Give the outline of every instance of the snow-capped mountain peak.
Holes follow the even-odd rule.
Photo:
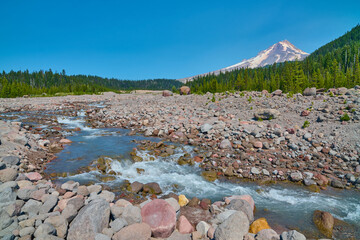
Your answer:
[[[213,74],[217,75],[221,72],[226,72],[241,68],[255,68],[282,62],[289,61],[301,60],[308,56],[309,54],[297,48],[287,40],[283,40],[269,47],[269,48],[258,53],[258,55],[254,57],[247,60],[246,59],[241,62],[225,68],[204,74],[202,74],[191,77],[180,79],[177,80],[184,82],[192,81],[195,77],[204,76],[209,74]]]

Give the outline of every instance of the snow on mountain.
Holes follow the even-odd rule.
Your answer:
[[[295,61],[296,59],[301,60],[308,56],[309,54],[297,48],[287,40],[283,40],[273,45],[267,49],[262,51],[256,56],[247,60],[246,59],[234,65],[224,68],[211,72],[190,77],[177,80],[185,83],[191,81],[195,78],[201,76],[212,74],[218,75],[218,74],[230,71],[241,68],[254,68],[261,67],[275,63],[278,63],[288,61]]]

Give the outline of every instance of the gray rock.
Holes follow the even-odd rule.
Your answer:
[[[0,162],[0,170],[1,170],[6,168],[6,164],[2,162]]]
[[[7,169],[0,170],[0,181],[3,182],[14,181],[18,175],[17,171],[15,169],[11,168],[5,168]]]
[[[21,188],[17,191],[17,195],[19,199],[26,200],[30,199],[30,197],[32,193],[32,192],[36,191],[36,188]]]
[[[111,214],[113,217],[114,218],[119,218],[122,214],[124,210],[124,207],[121,207],[114,205],[111,208]]]
[[[280,239],[283,240],[306,240],[306,237],[302,234],[298,232],[295,230],[290,230],[292,231],[284,232],[280,235]]]
[[[196,231],[200,233],[203,236],[207,236],[207,233],[208,231],[211,226],[207,223],[203,221],[200,221],[196,226]]]
[[[295,182],[303,180],[303,176],[302,176],[301,172],[294,172],[290,174],[290,178],[292,182],[293,181]]]
[[[139,207],[131,206],[133,205],[129,205],[124,208],[124,210],[122,216],[126,221],[129,225],[136,223],[141,223],[142,220],[141,211]]]
[[[248,218],[245,213],[241,212],[242,211],[238,211],[234,213],[227,219],[216,228],[215,233],[215,240],[236,240],[243,239],[244,235],[248,233],[249,227],[249,222]]]
[[[257,175],[261,173],[259,169],[255,167],[252,167],[251,169],[251,173]]]
[[[191,234],[181,234],[180,232],[176,231],[174,231],[169,238],[166,238],[166,240],[191,240],[192,238],[191,239]]]
[[[55,227],[56,231],[58,237],[63,238],[65,238],[67,233],[68,225],[68,223],[63,216],[51,216],[45,220],[45,223],[48,223]]]
[[[279,236],[274,230],[270,229],[264,229],[260,231],[256,234],[255,239],[256,240],[280,240],[280,238]]]
[[[255,112],[254,117],[257,119],[267,120],[274,119],[278,118],[280,116],[280,112],[278,110],[274,109],[260,109]]]
[[[2,162],[3,162],[8,165],[19,165],[20,163],[20,158],[16,156],[7,156],[2,158]]]
[[[307,88],[303,91],[303,95],[306,96],[315,96],[316,94],[316,88],[314,87],[312,88]]]
[[[108,226],[109,222],[110,212],[110,208],[109,203],[104,200],[100,198],[92,201],[87,205],[81,209],[79,213],[71,223],[70,226],[67,239],[69,240],[86,239],[94,239],[97,233],[101,233],[104,228]]]
[[[42,205],[42,203],[38,201],[31,199],[30,200],[26,202],[24,206],[22,207],[21,211],[25,213],[27,213],[31,216],[37,215],[39,212]]]
[[[115,197],[115,194],[109,191],[105,190],[103,191],[98,195],[99,197],[105,199],[108,203],[109,201],[109,203],[114,201]]]
[[[226,208],[226,209],[231,210],[241,211],[245,213],[247,216],[250,223],[252,223],[254,220],[253,210],[250,204],[246,201],[242,199],[232,199],[229,204]]]
[[[111,238],[110,237],[106,235],[101,233],[97,233],[95,236],[95,240],[111,240]]]
[[[342,182],[336,179],[332,179],[331,182],[331,186],[335,188],[342,188],[340,189],[344,188],[344,186]]]
[[[118,232],[119,231],[123,228],[127,226],[128,224],[124,218],[118,218],[116,219],[110,223],[110,226],[114,232]]]
[[[91,186],[87,186],[87,188],[90,195],[93,191],[94,192],[97,194],[102,190],[102,186],[100,185],[89,185]]]
[[[227,219],[233,214],[237,212],[236,210],[224,210],[226,211],[219,213],[221,214],[216,215],[215,220],[216,223],[219,224],[223,223],[226,219]]]
[[[201,134],[202,133],[207,133],[214,127],[210,124],[206,123],[204,124],[200,127]]]
[[[27,235],[31,235],[35,232],[35,228],[33,227],[27,227],[20,229],[19,233],[20,237],[26,236]]]
[[[34,233],[34,235],[36,238],[48,235],[55,235],[56,233],[56,229],[52,225],[48,223],[43,223],[45,224],[42,224],[38,227]]]
[[[77,188],[79,185],[79,183],[77,182],[75,182],[71,180],[69,181],[68,181],[64,183],[61,185],[61,189],[62,189],[70,191],[77,190]]]
[[[50,195],[44,203],[42,207],[41,208],[39,213],[47,213],[51,211],[56,205],[58,201],[58,200],[57,196],[53,195]]]
[[[164,200],[169,203],[175,210],[176,212],[180,210],[180,206],[177,200],[171,197],[172,198],[168,198]]]
[[[221,141],[220,146],[221,149],[231,149],[232,147],[231,142],[227,139],[225,139]]]
[[[70,223],[76,216],[78,212],[78,211],[74,205],[70,204],[71,205],[67,205],[64,210],[63,210],[61,214],[64,219],[66,219],[66,221]]]
[[[13,220],[9,215],[4,209],[1,209],[0,212],[0,230],[2,230],[6,228],[12,224]]]

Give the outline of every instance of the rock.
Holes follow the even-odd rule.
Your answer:
[[[151,235],[151,229],[149,225],[145,223],[136,223],[122,229],[118,232],[112,237],[112,240],[146,240],[150,239]]]
[[[124,199],[118,199],[120,200],[116,201],[115,205],[119,207],[126,207],[133,204],[130,203],[130,202]]]
[[[202,125],[201,124],[200,131],[202,133],[207,133],[214,127],[210,124],[206,123]]]
[[[123,212],[122,215],[122,216],[126,221],[129,225],[136,223],[141,223],[142,218],[141,211],[139,207],[131,206],[133,205],[129,205],[125,207]]]
[[[189,202],[189,201],[186,197],[185,195],[180,195],[179,198],[179,204],[181,207],[186,206]]]
[[[25,176],[31,181],[38,181],[42,179],[42,176],[37,172],[29,172],[31,173],[26,173]]]
[[[336,179],[331,179],[331,186],[335,188],[339,188],[343,189],[344,187],[343,183],[340,181]]]
[[[233,214],[237,212],[236,210],[226,210],[222,212],[217,215],[216,216],[214,221],[216,224],[220,224],[224,222],[227,219]]]
[[[168,90],[164,90],[162,93],[162,96],[165,97],[173,96],[173,92],[172,92]]]
[[[260,109],[256,111],[254,115],[255,119],[259,120],[260,119],[265,120],[269,120],[278,118],[280,116],[280,112],[278,110],[274,109]]]
[[[310,113],[310,111],[308,110],[303,110],[300,115],[301,116],[308,116]]]
[[[176,222],[176,213],[173,207],[168,203],[164,200],[160,199],[155,199],[149,203],[144,206],[141,210],[141,214],[143,222],[149,224],[152,233],[154,237],[158,237],[165,238],[169,237],[175,228]]]
[[[42,188],[41,189],[34,191],[31,192],[30,197],[31,198],[35,200],[41,201],[42,197],[46,194],[46,189]]]
[[[168,198],[164,200],[169,203],[174,209],[176,212],[180,210],[180,206],[177,200],[176,199],[171,197],[172,198]]]
[[[56,231],[56,235],[61,238],[65,238],[67,233],[68,227],[68,223],[64,217],[62,216],[51,216],[45,220],[45,223],[48,223],[55,227]]]
[[[41,208],[42,204],[41,202],[31,199],[30,200],[26,202],[24,206],[22,207],[21,211],[25,213],[27,213],[31,216],[37,215],[39,212]]]
[[[110,214],[110,207],[108,202],[103,199],[99,198],[92,201],[90,203],[80,210],[79,214],[77,215],[70,225],[67,239],[71,240],[82,239],[94,239],[96,234],[97,233],[101,233],[102,229],[108,226]]]
[[[87,189],[90,195],[93,191],[94,192],[97,194],[102,190],[102,186],[100,185],[91,185],[86,187],[88,188]]]
[[[205,237],[206,235],[207,237],[207,233],[211,226],[207,223],[203,221],[200,221],[196,226],[196,231],[200,233],[201,235]]]
[[[114,232],[116,232],[120,231],[120,230],[128,225],[127,221],[123,218],[118,218],[116,219],[110,223],[110,227],[112,228]]]
[[[0,181],[3,182],[14,181],[18,175],[17,171],[15,169],[9,168],[5,168],[7,169],[0,170]]]
[[[136,182],[131,183],[129,187],[129,191],[136,193],[140,192],[143,188],[144,184],[143,184],[139,182],[135,181]]]
[[[306,240],[306,237],[302,234],[298,232],[295,230],[290,230],[292,231],[284,232],[280,235],[280,239],[283,240]]]
[[[303,95],[306,96],[316,96],[316,88],[314,87],[312,88],[307,88],[303,91]]]
[[[79,183],[77,182],[75,182],[71,180],[66,182],[61,185],[61,189],[67,190],[69,191],[73,191],[74,189],[76,190],[79,185]]]
[[[256,220],[250,225],[250,227],[249,232],[255,234],[256,234],[260,231],[264,229],[271,229],[271,228],[268,224],[265,218],[260,218]]]
[[[243,239],[244,235],[247,234],[249,227],[249,221],[247,216],[243,212],[239,211],[238,211],[234,213],[227,219],[216,228],[215,233],[215,240],[236,240]]]
[[[74,205],[74,206],[77,211],[84,206],[84,200],[81,198],[76,197],[71,199],[70,198],[67,202],[67,205],[66,206],[70,205]]]
[[[85,186],[79,186],[77,192],[78,195],[87,196],[90,194],[88,188]]]
[[[253,212],[255,209],[255,203],[253,199],[250,195],[233,195],[235,196],[225,197],[224,200],[226,204],[228,204],[234,199],[240,199],[244,200],[248,202],[252,208]]]
[[[61,139],[59,142],[59,143],[64,144],[68,144],[72,143],[72,141],[68,139]]]
[[[273,92],[272,93],[273,96],[281,96],[282,94],[282,90],[278,89],[279,90],[276,90]]]
[[[72,205],[67,205],[64,209],[61,214],[64,219],[66,219],[66,221],[70,223],[76,216],[78,212],[75,207],[75,206],[71,204]]]
[[[192,207],[197,207],[199,204],[200,200],[198,198],[194,197],[189,201],[189,204],[188,202],[187,206]]]
[[[211,214],[210,214],[209,210],[204,210],[200,208],[196,207],[191,207],[185,206],[180,209],[180,215],[184,215],[193,226],[195,226],[201,221],[209,222],[212,218]]]
[[[56,229],[52,225],[48,223],[44,223],[37,227],[36,231],[34,233],[35,238],[44,237],[42,236],[51,235],[55,235],[56,233]]]
[[[20,163],[20,158],[16,156],[7,156],[2,158],[2,162],[8,165],[19,165]]]
[[[113,218],[119,218],[122,214],[124,210],[124,207],[119,207],[115,205],[111,206],[111,214]]]
[[[115,194],[112,192],[105,190],[104,190],[97,196],[104,199],[108,202],[109,202],[109,203],[114,201],[115,197]]]
[[[205,210],[209,210],[211,204],[211,200],[209,199],[202,199],[199,204],[200,207]]]
[[[191,92],[189,87],[187,86],[182,86],[180,89],[180,95],[189,95],[190,93]]]
[[[184,234],[188,233],[192,233],[194,231],[194,227],[191,224],[187,219],[186,217],[182,215],[182,217],[181,215],[178,221],[178,229],[180,233]]]
[[[259,141],[255,141],[253,145],[255,148],[262,148],[263,147],[263,143]]]
[[[255,237],[255,240],[280,240],[280,237],[279,236],[274,230],[270,229],[264,229],[260,231],[259,231]]]
[[[255,167],[252,167],[251,169],[251,173],[255,175],[257,175],[261,173],[259,169]]]
[[[162,193],[162,191],[158,183],[152,182],[150,183],[148,183],[143,186],[143,192],[152,194],[156,194],[157,195]]]
[[[95,240],[111,240],[111,238],[110,237],[106,235],[101,233],[97,233],[95,236]]]
[[[45,213],[47,213],[51,211],[56,205],[58,201],[58,200],[57,196],[53,195],[50,195],[44,203],[40,210],[40,214]]]
[[[13,220],[9,215],[4,209],[0,209],[0,230],[2,230],[6,228],[12,224]]]
[[[301,172],[294,172],[292,173],[291,173],[290,177],[291,181],[296,182],[303,180],[303,176],[302,176]]]
[[[14,202],[15,202],[17,194],[13,191],[11,187],[6,187],[1,191],[0,192],[0,209],[4,208],[3,207],[8,205]],[[0,187],[2,186],[1,184]]]
[[[250,204],[246,201],[242,199],[233,199],[226,208],[226,209],[231,210],[241,211],[245,213],[247,216],[250,223],[253,222],[254,219],[253,210]]]
[[[33,227],[26,227],[21,229],[20,228],[19,236],[21,237],[29,235],[31,236],[35,231],[35,228]]]
[[[193,237],[192,239],[190,234],[182,234],[177,231],[174,231],[170,237],[165,240],[189,240],[194,239]]]
[[[222,149],[230,149],[232,148],[232,144],[231,143],[228,139],[223,139],[225,140],[222,140],[219,147]]]
[[[330,238],[332,238],[332,234],[334,225],[334,219],[332,215],[328,212],[321,211],[317,210],[315,210],[313,214],[313,221],[315,225],[319,230],[319,231],[327,237]]]

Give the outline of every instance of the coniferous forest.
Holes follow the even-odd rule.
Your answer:
[[[290,92],[294,93],[301,92],[307,87],[328,88],[346,87],[349,88],[360,84],[360,24],[341,37],[325,45],[314,52],[302,61],[288,62],[275,64],[261,68],[251,69],[240,69],[218,75],[210,75],[199,77],[188,83],[193,92],[200,93],[213,92],[220,92],[232,90],[253,90],[260,91],[264,89],[270,91],[280,89],[286,92]]]
[[[78,75],[66,75],[64,70],[60,73],[54,73],[51,69],[47,71],[30,72],[28,71],[11,71],[7,73],[4,72],[0,73],[0,97],[17,97],[27,95],[55,95],[60,93],[63,94],[92,94],[107,91],[114,91],[125,90],[125,91],[141,89],[150,90],[160,90],[167,89],[178,88],[183,84],[178,81],[167,79],[163,79],[141,80],[137,81],[110,79],[96,76]]]

